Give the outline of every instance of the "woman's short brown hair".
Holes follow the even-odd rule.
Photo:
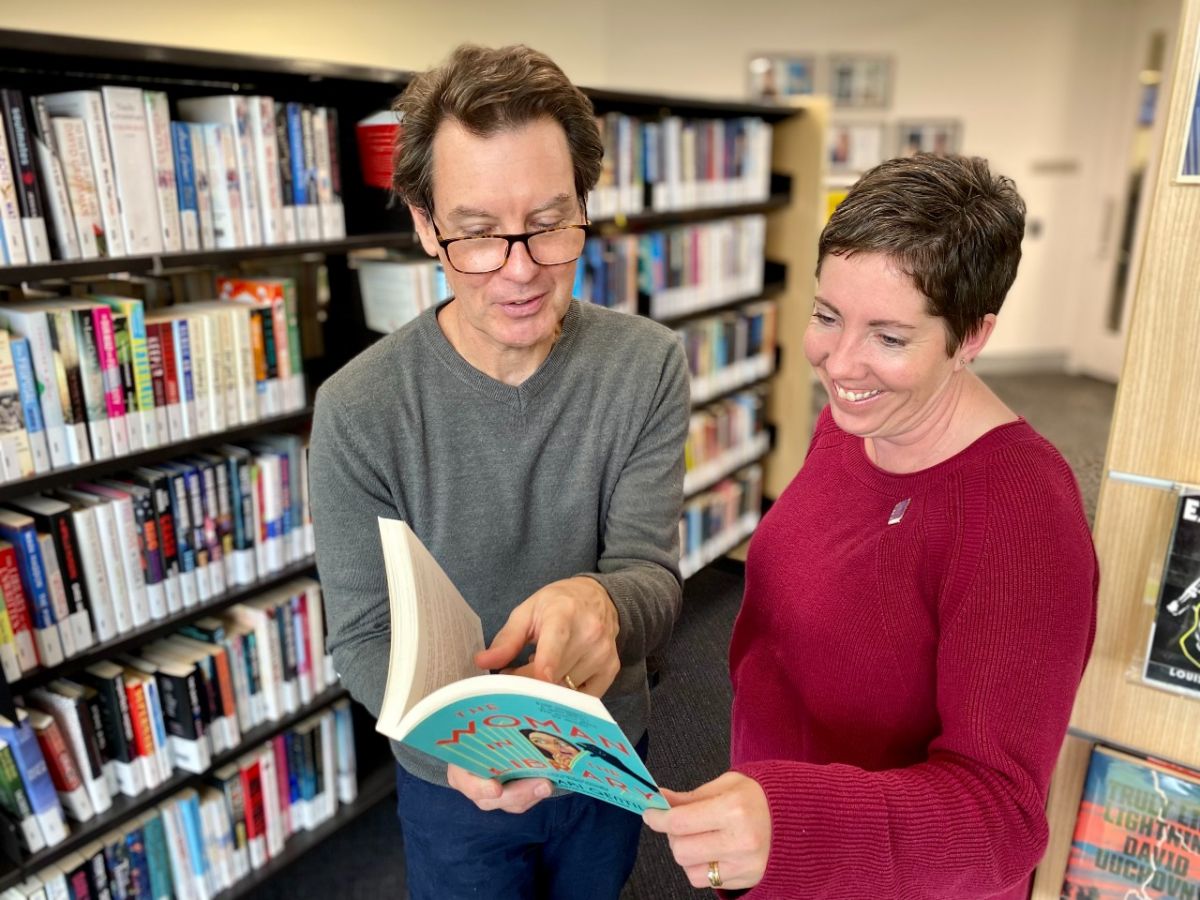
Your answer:
[[[465,43],[454,50],[445,63],[416,76],[392,107],[402,115],[402,136],[396,147],[393,172],[393,190],[400,199],[425,212],[432,210],[432,145],[440,124],[452,118],[473,134],[485,137],[547,117],[559,123],[564,130],[573,163],[575,190],[582,205],[601,172],[603,149],[591,102],[549,57],[521,44],[494,49]]]
[[[864,173],[833,214],[820,236],[817,275],[826,256],[849,256],[859,252],[881,252],[898,264],[928,301],[928,311],[947,321],[947,355],[953,355],[964,339],[978,328],[987,314],[997,314],[1016,276],[1025,224],[1025,205],[1010,178],[992,175],[984,158],[921,154],[887,161]]]

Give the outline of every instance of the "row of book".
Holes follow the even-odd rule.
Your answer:
[[[1061,894],[1062,900],[1123,900],[1127,897],[1183,900],[1200,897],[1200,772],[1097,745],[1092,750]]]
[[[316,828],[334,816],[339,806],[354,802],[358,791],[354,740],[349,703],[344,699],[208,774],[200,787],[180,790],[147,811],[100,836],[5,893],[2,900],[123,900],[127,898],[173,898],[180,900],[210,900],[284,853],[290,837]]]
[[[48,492],[7,499],[0,512],[0,667],[9,682],[145,628],[310,558],[314,552],[303,438],[293,435],[266,435],[242,447],[228,446]]]
[[[748,215],[668,229],[643,235],[639,263],[639,290],[650,298],[650,315],[655,318],[683,315],[738,299],[753,297],[763,291],[766,218],[761,215]]]
[[[0,307],[0,376],[0,478],[14,481],[60,468],[119,457],[208,434],[305,408],[306,391],[295,285],[290,279],[217,279],[221,300],[180,305],[148,313],[141,300],[111,296],[12,303]]]
[[[418,316],[423,311],[450,297],[451,293],[441,263],[433,261],[405,259],[371,258],[362,254],[352,256],[352,264],[357,272],[365,324],[372,331],[385,334],[391,333]]]
[[[18,89],[0,89],[1,128],[5,133],[0,148],[0,228],[3,262],[10,265],[195,250],[233,248],[345,237],[336,111],[262,96],[228,95],[177,99],[174,121],[166,93],[132,87],[104,86],[97,90],[81,90],[26,98]]]
[[[692,412],[685,447],[685,471],[690,474],[708,464],[728,457],[744,447],[755,443],[757,437],[765,432],[765,400],[760,390],[745,390]]]
[[[752,465],[742,469],[701,494],[691,498],[685,504],[680,523],[681,570],[685,578],[735,547],[752,534],[761,516],[763,471],[760,465]]]
[[[117,796],[136,797],[181,773],[204,774],[218,756],[237,750],[249,730],[302,710],[331,685],[332,663],[325,655],[320,590],[315,581],[300,581],[228,608],[218,617],[202,617],[179,631],[113,659],[93,663],[72,678],[61,678],[27,692],[14,722],[0,718],[0,735],[12,752],[19,783],[8,779],[3,786],[2,808],[20,824],[22,845],[31,853],[62,842],[70,831],[66,819],[82,824],[111,809]]]
[[[638,269],[640,250],[640,238],[636,235],[619,235],[611,237],[589,237],[585,244],[584,251],[577,264],[573,295],[577,299],[633,314],[638,313]]]
[[[741,306],[732,311],[691,321],[675,329],[683,344],[688,358],[693,405],[708,401],[711,397],[756,379],[765,377],[773,370],[776,347],[777,306],[774,301],[762,301]]]
[[[600,180],[588,197],[588,211],[592,219],[615,218],[647,211],[664,212],[742,203],[762,202],[768,198],[770,189],[772,127],[759,117],[719,118],[686,118],[675,116],[645,118],[614,112],[596,118],[605,148]]]

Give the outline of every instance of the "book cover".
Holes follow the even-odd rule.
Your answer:
[[[40,661],[45,667],[60,664],[64,658],[60,634],[50,597],[45,568],[34,522],[31,517],[9,510],[0,510],[0,537],[11,544],[15,554],[22,587],[33,614],[34,635]]]
[[[578,792],[638,813],[648,808],[667,808],[667,804],[629,739],[597,698],[559,685],[511,675],[478,675],[473,663],[474,653],[484,649],[482,627],[477,616],[405,522],[379,518],[392,621],[388,676],[377,730],[391,738],[484,777],[505,781],[525,777],[546,777],[558,788]]]
[[[24,710],[17,708],[17,722],[0,716],[0,738],[6,742],[10,748],[32,809],[46,844],[53,846],[63,841],[68,833],[64,819],[61,805],[36,736]]]
[[[17,481],[35,474],[34,462],[31,450],[29,434],[26,428],[24,410],[8,332],[0,329],[0,481]]]
[[[32,854],[45,847],[46,843],[36,819],[26,789],[19,773],[12,749],[5,740],[0,739],[0,807],[18,824],[20,836],[25,846]]]
[[[1096,745],[1092,753],[1061,894],[1062,900],[1124,900],[1129,897],[1163,900],[1200,896],[1200,774],[1162,765]]]
[[[1152,684],[1194,696],[1200,696],[1200,488],[1190,487],[1181,493],[1158,592],[1157,611],[1150,637],[1144,676]]]
[[[11,336],[9,340],[12,363],[15,374],[23,420],[35,474],[45,474],[52,469],[46,427],[44,422],[29,340],[24,337]],[[0,407],[0,415],[11,412]]]
[[[102,224],[102,234],[97,232],[97,242],[102,255],[123,256],[127,252],[121,217],[116,180],[105,121],[103,102],[99,91],[76,91],[42,96],[51,117],[74,118],[83,121]],[[71,145],[60,137],[60,145]],[[72,151],[67,150],[68,166]],[[77,220],[81,213],[76,209]]]
[[[23,265],[29,263],[21,221],[20,211],[17,196],[18,187],[8,147],[7,128],[0,116],[0,237],[0,258],[6,265]]]
[[[162,91],[144,90],[143,95],[147,133],[153,165],[152,171],[156,189],[157,203],[163,248],[168,252],[197,248],[184,246],[174,157],[167,95]]]
[[[162,226],[160,220],[157,174],[145,108],[142,88],[103,86],[101,93],[126,248],[130,255],[158,253],[164,251]]]
[[[9,156],[17,189],[17,198],[26,252],[30,263],[48,263],[51,259],[49,240],[45,218],[45,205],[41,189],[41,181],[35,160],[32,131],[28,122],[23,95],[18,89],[0,89],[0,103],[8,144]]]
[[[186,123],[191,150],[191,164],[194,175],[195,203],[199,233],[198,240],[202,249],[213,249],[217,246],[215,240],[212,199],[212,186],[210,182],[208,156],[203,127],[196,123]]]
[[[75,759],[56,720],[49,713],[36,709],[30,709],[26,713],[36,736],[52,781],[64,810],[74,821],[83,822],[93,817],[95,813]]]
[[[61,396],[58,374],[61,364],[57,349],[53,344],[46,311],[29,305],[8,303],[0,307],[0,321],[15,335],[19,335],[28,340],[37,393],[47,440],[51,466],[55,468],[65,467],[72,462],[67,449],[64,418],[71,415],[69,398]]]

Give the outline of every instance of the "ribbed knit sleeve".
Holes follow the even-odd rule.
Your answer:
[[[1050,446],[1036,436],[990,453],[984,465],[962,466],[935,486],[924,499],[920,541],[926,555],[916,576],[932,606],[932,684],[912,686],[910,693],[928,690],[936,715],[924,759],[871,769],[840,763],[826,736],[826,760],[745,759],[734,767],[762,785],[770,807],[772,838],[765,878],[747,896],[754,898],[944,898],[1021,897],[1047,842],[1045,804],[1048,786],[1094,635],[1097,570],[1090,536],[1070,470]],[[881,541],[878,562],[879,604],[915,608],[922,600],[906,596],[901,575],[913,562],[889,555],[892,545]],[[752,720],[762,679],[745,675],[736,685],[742,720],[734,729],[770,729]],[[894,646],[885,626],[859,636],[864,652],[884,656],[927,652],[921,647]],[[772,547],[756,547],[759,566],[770,558]],[[888,725],[881,723],[877,738],[886,742]],[[886,723],[889,710],[881,706],[878,717]],[[764,739],[740,737],[744,746]]]
[[[683,492],[684,459],[682,451],[686,439],[690,412],[687,364],[682,345],[673,339],[665,356],[653,396],[636,441],[613,490],[604,527],[604,545],[594,573],[587,573],[606,588],[618,612],[619,628],[617,646],[622,664],[640,661],[666,643],[679,612],[682,596],[682,583],[679,571],[679,522]]]

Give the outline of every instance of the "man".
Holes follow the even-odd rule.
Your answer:
[[[672,332],[654,323],[570,300],[576,261],[584,247],[585,197],[598,178],[603,153],[590,103],[550,59],[529,49],[461,47],[440,67],[416,77],[398,102],[405,131],[393,178],[396,192],[409,205],[424,250],[442,261],[454,298],[366,350],[326,383],[318,394],[311,449],[312,500],[331,649],[341,681],[374,716],[379,714],[388,665],[389,611],[376,516],[406,520],[480,616],[490,646],[474,660],[481,669],[508,669],[601,696],[623,729],[644,748],[648,703],[645,658],[666,640],[679,610],[678,535],[688,403],[686,358]],[[527,897],[616,898],[633,865],[640,823],[635,815],[576,794],[554,796],[543,778],[499,784],[394,744],[409,886],[413,897]]]

